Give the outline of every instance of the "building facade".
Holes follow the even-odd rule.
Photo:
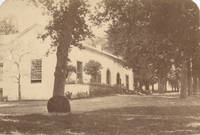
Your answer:
[[[55,51],[51,51],[48,55],[46,55],[50,47],[49,44],[51,43],[48,40],[44,42],[37,38],[42,29],[40,25],[34,24],[29,27],[23,31],[19,33],[11,35],[4,36],[0,36],[0,86],[3,90],[3,96],[8,96],[8,100],[16,100],[20,97],[22,99],[29,99],[33,100],[42,99],[48,99],[52,96],[53,90],[54,78],[54,74],[56,62],[56,58]],[[83,69],[84,69],[85,64],[91,60],[97,61],[102,65],[102,69],[100,71],[100,78],[98,83],[112,86],[116,84],[121,85],[128,89],[133,90],[133,71],[124,65],[124,61],[120,58],[104,51],[100,49],[90,46],[89,43],[83,43],[83,47],[81,49],[77,47],[72,47],[69,53],[70,65],[72,65],[76,68],[76,72],[72,73],[67,79],[73,80],[73,84],[66,84],[66,91],[69,91],[75,94],[82,91],[88,91],[87,84],[91,83],[91,76],[85,73]]]

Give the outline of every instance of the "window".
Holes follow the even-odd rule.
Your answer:
[[[121,85],[121,81],[120,74],[118,72],[116,78],[116,83],[117,85]]]
[[[101,73],[100,71],[97,75],[97,83],[101,83]]]
[[[78,61],[77,62],[77,81],[78,83],[82,83],[83,81],[82,73],[83,75],[82,71],[83,73],[82,69],[83,71],[82,62]]]
[[[129,89],[129,77],[130,76],[126,75],[126,88]]]
[[[31,68],[31,83],[41,83],[42,81],[42,60],[40,59],[34,59],[33,61],[32,59]]]
[[[109,84],[110,86],[111,82],[111,74],[109,68],[106,73],[106,84]]]
[[[3,63],[0,63],[0,81],[4,80],[3,79]]]

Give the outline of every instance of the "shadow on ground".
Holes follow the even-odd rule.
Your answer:
[[[149,106],[147,107],[137,107],[114,109],[108,109],[84,113],[64,115],[47,115],[35,114],[20,116],[8,116],[0,117],[0,133],[7,134],[14,134],[18,133],[27,134],[50,134],[54,135],[58,134],[60,135],[64,134],[69,135],[117,135],[189,135],[196,134],[200,133],[200,106],[179,106],[165,107]]]

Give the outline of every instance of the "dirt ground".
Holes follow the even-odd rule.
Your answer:
[[[168,95],[162,96],[158,95],[150,96],[117,95],[116,95],[114,96],[96,98],[75,100],[71,101],[72,112],[68,115],[52,114],[47,114],[46,105],[47,101],[28,101],[16,102],[0,103],[0,134],[18,134],[16,135],[25,134],[25,135],[32,134],[36,134],[67,135],[196,135],[200,134],[200,96],[190,97],[184,100],[180,99],[175,95],[170,96]]]

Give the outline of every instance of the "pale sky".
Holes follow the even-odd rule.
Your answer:
[[[193,2],[197,4],[197,5],[200,10],[200,0],[192,0]]]
[[[4,1],[6,0],[0,0],[0,6]]]

